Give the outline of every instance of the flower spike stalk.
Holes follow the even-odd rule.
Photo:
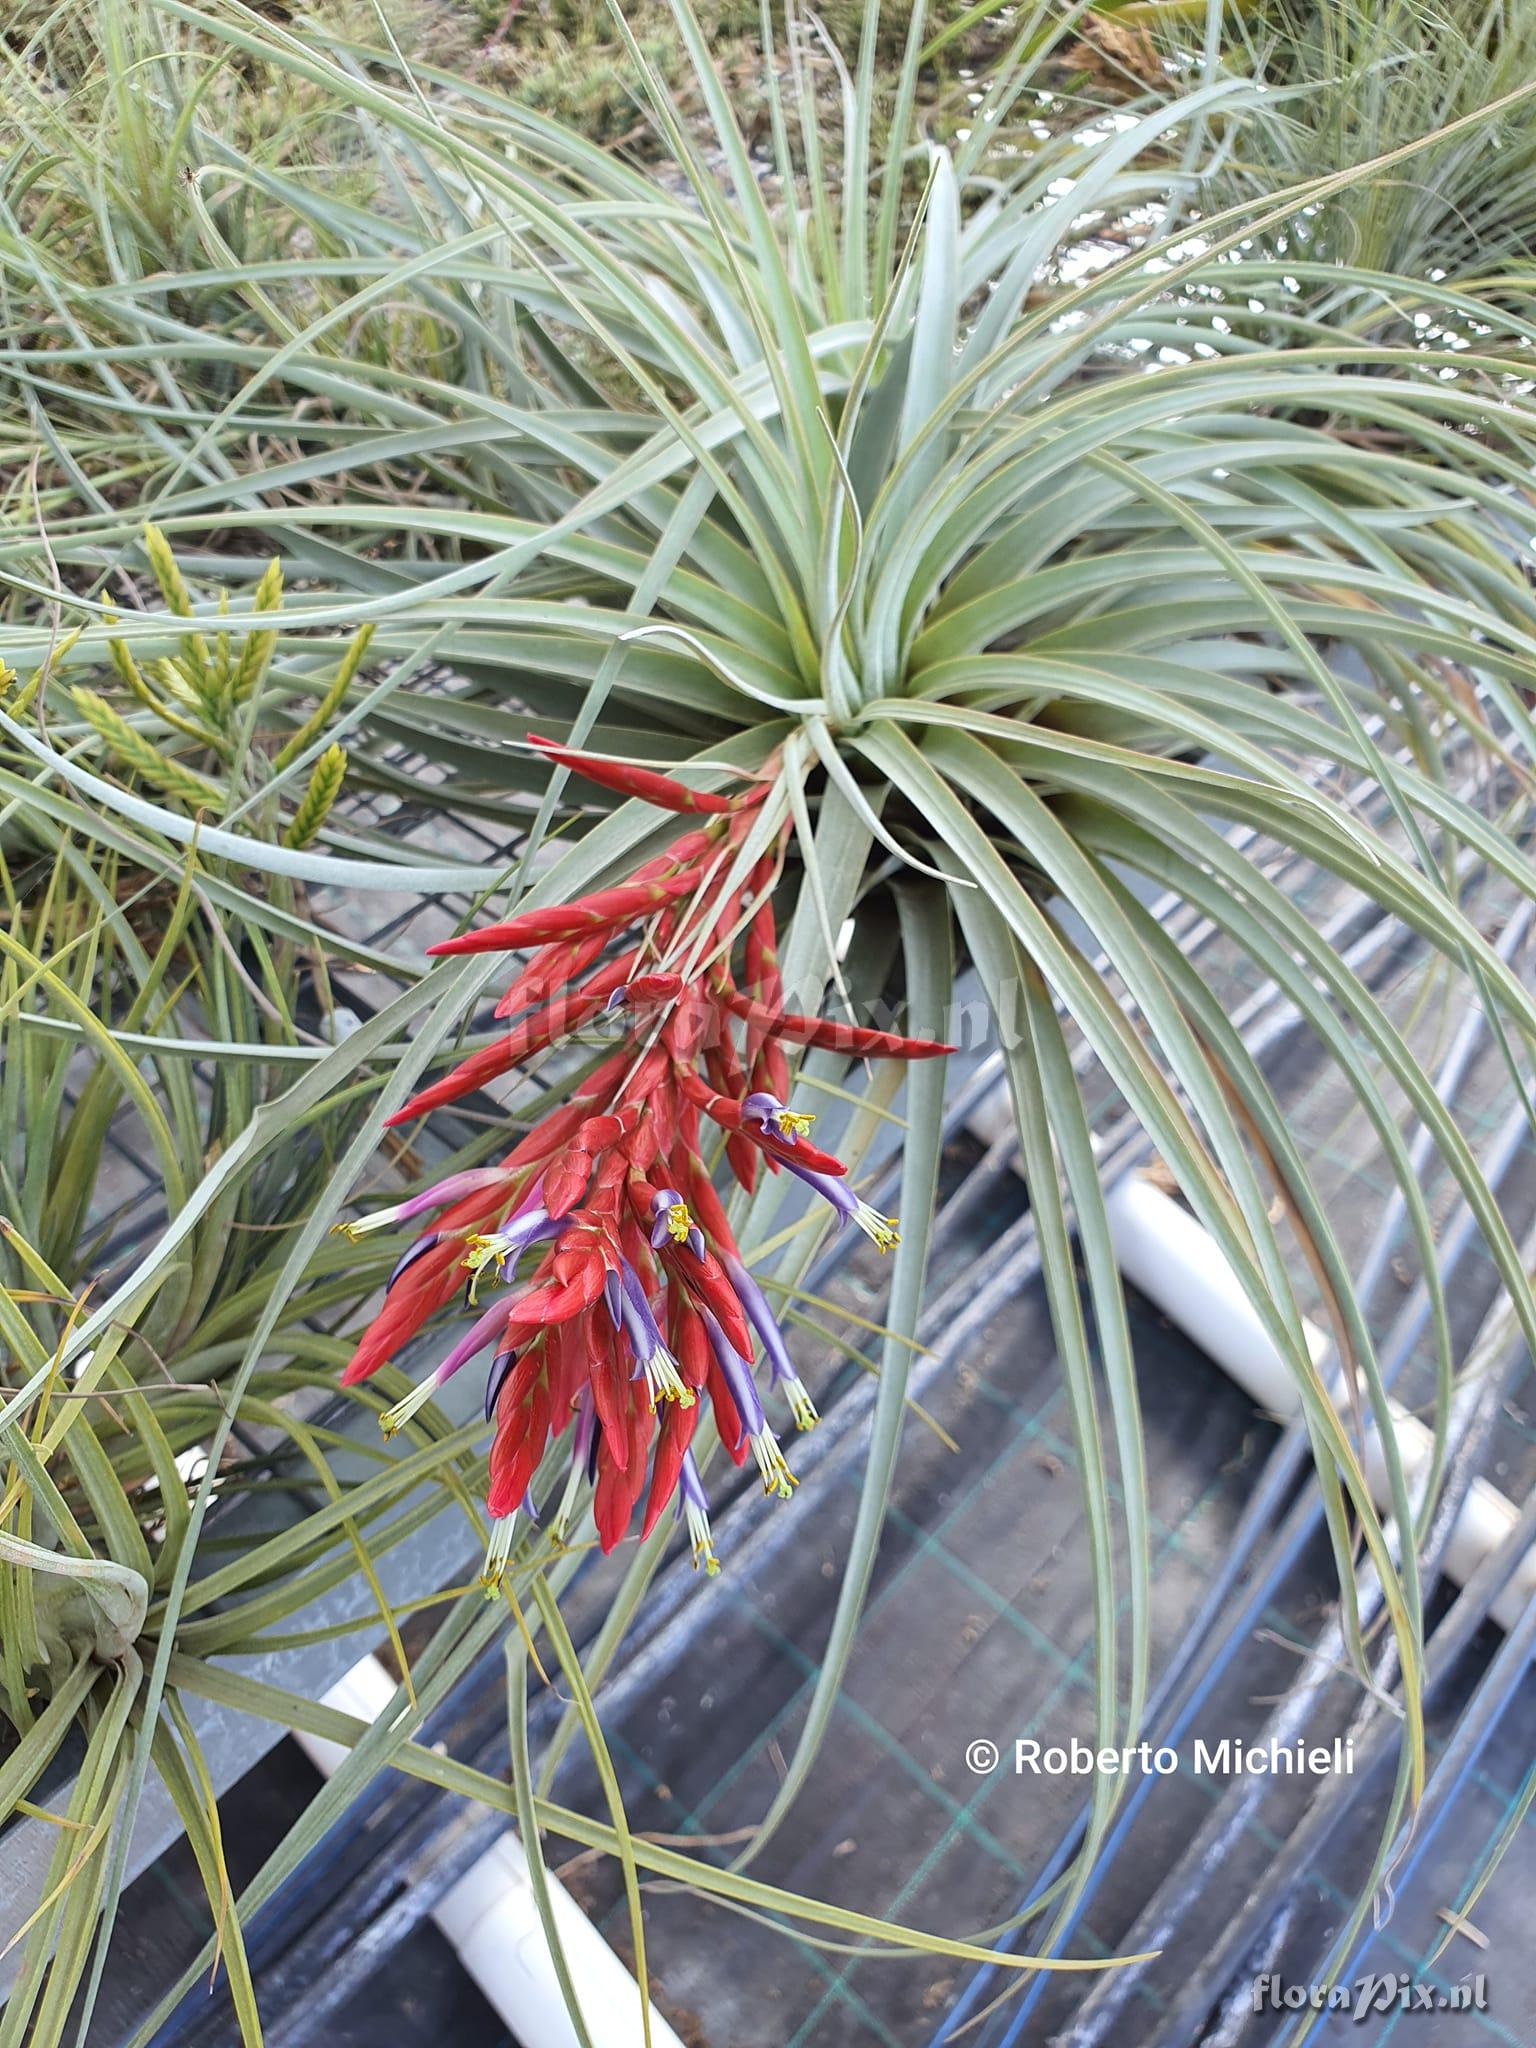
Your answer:
[[[767,1493],[788,1499],[795,1483],[757,1388],[756,1362],[800,1429],[817,1419],[766,1296],[746,1267],[700,1149],[707,1124],[723,1133],[730,1172],[750,1192],[761,1164],[788,1171],[886,1251],[898,1241],[895,1227],[848,1188],[844,1164],[809,1139],[811,1116],[788,1107],[789,1047],[827,1046],[865,1057],[928,1059],[950,1047],[800,1016],[783,1009],[770,888],[783,848],[754,863],[740,856],[764,786],[727,796],[698,792],[656,772],[534,741],[551,760],[615,792],[703,819],[625,881],[562,906],[533,909],[431,948],[434,953],[527,952],[496,1011],[509,1027],[388,1120],[397,1125],[467,1093],[601,1019],[613,1019],[621,1041],[569,1102],[549,1112],[494,1166],[453,1174],[417,1196],[343,1226],[353,1236],[424,1219],[428,1225],[396,1264],[383,1301],[342,1376],[347,1385],[365,1380],[461,1295],[477,1314],[434,1371],[381,1418],[387,1434],[404,1427],[455,1371],[489,1350],[484,1412],[492,1427],[487,1508],[493,1524],[483,1583],[495,1592],[511,1557],[516,1516],[534,1517],[530,1486],[550,1444],[568,1435],[570,1467],[550,1530],[567,1541],[587,1496],[604,1552],[622,1540],[644,1495],[643,1534],[671,1504],[686,1527],[696,1566],[718,1570],[692,1442],[706,1399],[727,1453],[738,1466],[753,1457]],[[705,958],[698,973],[668,971],[665,963]]]

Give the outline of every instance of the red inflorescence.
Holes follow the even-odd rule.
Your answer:
[[[622,883],[561,907],[533,909],[430,949],[436,954],[531,950],[495,1011],[515,1023],[388,1119],[397,1125],[462,1096],[611,1013],[623,1037],[571,1101],[547,1114],[494,1166],[456,1174],[408,1201],[347,1226],[352,1235],[436,1215],[402,1259],[342,1378],[352,1384],[374,1373],[467,1285],[471,1305],[488,1281],[510,1283],[465,1331],[433,1374],[383,1417],[396,1430],[465,1362],[490,1352],[485,1411],[494,1426],[487,1507],[494,1525],[485,1583],[500,1583],[518,1510],[534,1513],[528,1488],[550,1442],[570,1430],[573,1459],[555,1527],[563,1535],[587,1483],[603,1550],[623,1537],[644,1495],[643,1534],[672,1502],[687,1521],[696,1562],[715,1570],[705,1499],[689,1446],[707,1395],[725,1449],[737,1464],[754,1455],[767,1490],[786,1496],[793,1484],[753,1375],[754,1343],[800,1427],[816,1418],[761,1289],[746,1270],[700,1152],[706,1124],[720,1130],[733,1176],[750,1192],[762,1165],[791,1171],[886,1250],[897,1242],[895,1227],[850,1191],[841,1162],[809,1142],[810,1117],[787,1109],[787,1045],[828,1047],[855,1056],[920,1060],[951,1047],[784,1011],[771,896],[783,845],[754,861],[742,852],[765,790],[759,783],[729,797],[697,792],[659,773],[536,741],[553,760],[612,791],[703,819]]]

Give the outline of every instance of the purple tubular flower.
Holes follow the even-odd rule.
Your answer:
[[[688,1211],[682,1197],[676,1189],[664,1188],[656,1191],[651,1198],[652,1227],[649,1241],[653,1249],[658,1249],[670,1239],[678,1241],[680,1233],[686,1235]]]
[[[596,1446],[596,1411],[589,1382],[583,1386],[577,1398],[575,1419],[572,1430],[572,1465],[585,1472],[589,1465]]]
[[[416,1261],[440,1242],[441,1233],[435,1231],[426,1234],[417,1240],[398,1260],[385,1284],[386,1294],[396,1284]]]
[[[429,1209],[454,1203],[471,1194],[505,1181],[508,1176],[503,1168],[465,1169],[449,1176],[418,1195],[401,1204],[399,1208],[399,1220],[412,1220]]]
[[[439,1364],[431,1378],[439,1385],[443,1384],[466,1363],[481,1351],[505,1325],[511,1304],[502,1299],[480,1315]]]
[[[496,1353],[487,1376],[484,1403],[484,1417],[487,1424],[491,1421],[498,1396],[516,1361],[517,1355],[515,1347],[509,1347]]]
[[[787,1500],[796,1483],[765,1415],[751,1375],[750,1362],[738,1356],[712,1312],[700,1306],[714,1360],[725,1381],[758,1466],[765,1492]]]
[[[551,1219],[540,1202],[524,1203],[497,1231],[473,1234],[468,1238],[466,1255],[462,1263],[469,1275],[467,1291],[469,1303],[473,1304],[477,1287],[487,1267],[494,1267],[497,1279],[504,1277],[507,1268],[532,1244],[559,1236],[566,1227],[566,1219]]]
[[[792,1161],[784,1161],[788,1170],[827,1201],[838,1214],[840,1228],[854,1214],[856,1199],[844,1181],[835,1176],[828,1175],[797,1164]]]
[[[687,1246],[701,1261],[706,1253],[702,1232],[693,1223],[685,1201],[676,1189],[665,1188],[654,1191],[651,1201],[652,1228],[649,1241],[653,1249],[660,1249],[669,1242]]]
[[[722,1261],[733,1288],[762,1346],[775,1384],[796,1376],[781,1332],[766,1297],[744,1264],[736,1256],[724,1255]]]
[[[742,1099],[741,1110],[744,1120],[755,1122],[764,1133],[774,1133],[791,1146],[797,1142],[801,1129],[811,1121],[811,1117],[790,1113],[778,1097],[767,1091],[754,1091]]]
[[[707,1510],[709,1501],[691,1448],[684,1451],[679,1476],[677,1514],[681,1516],[685,1507],[691,1505]]]
[[[576,1400],[571,1442],[571,1459],[565,1488],[551,1524],[551,1532],[558,1544],[566,1541],[574,1520],[576,1502],[584,1483],[590,1483],[595,1476],[595,1457],[597,1446],[597,1419],[589,1383],[583,1386]]]
[[[741,1358],[729,1341],[713,1313],[701,1305],[699,1311],[703,1318],[713,1357],[724,1379],[741,1422],[743,1434],[752,1437],[765,1428],[766,1418],[751,1374],[749,1362]]]
[[[620,1264],[620,1323],[637,1364],[633,1377],[645,1376],[653,1406],[661,1399],[678,1400],[684,1407],[693,1405],[694,1394],[684,1383],[676,1363],[661,1334],[637,1274],[627,1260]]]
[[[638,1275],[628,1261],[623,1260],[620,1267],[620,1321],[637,1360],[641,1362],[663,1342]]]
[[[783,1165],[806,1185],[825,1199],[837,1214],[840,1229],[850,1220],[883,1252],[893,1249],[901,1241],[895,1219],[886,1218],[854,1194],[843,1179],[807,1168],[791,1159],[784,1159]]]
[[[717,1575],[720,1564],[713,1548],[708,1511],[708,1501],[691,1449],[683,1453],[676,1498],[676,1517],[686,1522],[695,1569],[703,1568],[709,1576]]]
[[[412,1220],[431,1209],[447,1205],[487,1188],[505,1184],[508,1177],[503,1168],[466,1169],[449,1176],[420,1193],[370,1215],[335,1226],[354,1241],[373,1232]]]
[[[743,1121],[756,1123],[765,1136],[774,1135],[792,1149],[807,1132],[816,1118],[811,1113],[792,1111],[771,1092],[762,1090],[749,1093],[741,1102]]]
[[[466,1362],[476,1355],[503,1330],[511,1304],[503,1299],[480,1315],[431,1374],[381,1416],[381,1426],[386,1436],[394,1435]],[[496,1376],[500,1362],[500,1357],[492,1367],[492,1377]]]
[[[565,1226],[565,1219],[552,1219],[541,1203],[523,1205],[504,1223],[503,1232],[509,1239],[515,1239],[520,1249],[540,1239],[558,1235]]]
[[[727,1254],[723,1260],[727,1275],[747,1317],[761,1344],[770,1369],[771,1383],[787,1401],[797,1425],[802,1430],[811,1428],[819,1418],[810,1394],[794,1367],[772,1309],[755,1280],[740,1259]]]

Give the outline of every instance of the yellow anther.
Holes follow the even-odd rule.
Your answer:
[[[789,1468],[781,1450],[771,1431],[765,1428],[752,1437],[750,1441],[758,1466],[765,1494],[788,1500],[798,1482]]]
[[[517,1519],[516,1513],[498,1519],[493,1523],[480,1580],[481,1587],[486,1598],[497,1598],[510,1561]]]
[[[782,1389],[797,1427],[800,1431],[807,1431],[814,1427],[819,1419],[819,1414],[807,1389],[796,1376],[782,1383]]]
[[[412,1389],[410,1393],[383,1411],[379,1417],[381,1430],[386,1439],[393,1437],[431,1400],[438,1382],[431,1375]]]
[[[507,1256],[504,1239],[498,1234],[476,1234],[468,1236],[462,1266],[470,1275],[468,1294],[471,1303],[476,1302],[476,1290],[486,1268],[494,1264],[498,1280],[504,1271]]]
[[[709,1577],[717,1576],[721,1568],[713,1545],[708,1513],[702,1506],[690,1501],[686,1507],[686,1518],[694,1570],[703,1569]]]
[[[900,1242],[898,1219],[883,1216],[861,1198],[856,1204],[852,1219],[881,1253],[885,1253],[894,1249]]]
[[[662,1401],[676,1401],[681,1408],[687,1409],[695,1405],[695,1394],[682,1378],[676,1362],[664,1346],[659,1346],[644,1362],[644,1375],[653,1412]]]

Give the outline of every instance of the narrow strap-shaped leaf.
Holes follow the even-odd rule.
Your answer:
[[[841,1690],[874,1569],[899,1453],[907,1387],[919,1319],[943,1137],[945,1058],[910,1067],[906,1079],[907,1130],[902,1153],[901,1212],[910,1221],[895,1252],[884,1344],[859,1499],[830,1629],[797,1743],[763,1821],[736,1867],[743,1868],[772,1837],[804,1785],[822,1745]],[[953,987],[953,946],[947,904],[939,892],[915,885],[899,892],[909,1029],[919,1035],[938,1037],[946,1028]]]
[[[579,2048],[592,2048],[578,1992],[569,1966],[553,1904],[534,1795],[527,1731],[527,1657],[520,1634],[509,1637],[506,1650],[507,1705],[511,1777],[530,1888],[568,2017]]]
[[[244,2048],[260,2048],[263,2034],[240,1924],[233,1907],[216,1798],[211,1779],[189,1721],[173,1693],[166,1694],[165,1718],[156,1732],[153,1749],[156,1772],[171,1797],[201,1876],[214,1922],[217,1959],[223,1962]]]
[[[1076,1455],[1086,1531],[1087,1569],[1092,1605],[1093,1747],[1097,1750],[1120,1748],[1116,1547],[1110,1517],[1109,1482],[1089,1340],[1061,1185],[1063,1164],[1056,1134],[1058,1114],[1071,1130],[1065,1103],[1052,1104],[1046,1092],[1047,1078],[1061,1082],[1061,1060],[1045,1065],[1055,1031],[1053,1011],[1040,973],[991,904],[979,892],[965,899],[959,915],[995,1016],[1019,1027],[999,1032],[1040,1258],[1040,1279],[1046,1295]],[[1084,1846],[1058,1912],[1066,1913],[1091,1867],[1092,1854],[1107,1828],[1122,1787],[1114,1774],[1097,1773]],[[1140,1544],[1137,1577],[1139,1692],[1145,1684],[1148,1542],[1143,1501],[1140,1528],[1126,1533]],[[1075,1133],[1074,1165],[1096,1179],[1085,1125]],[[1117,1302],[1120,1290],[1111,1264],[1097,1275]],[[1078,1091],[1067,1065],[1070,1101]],[[1125,1345],[1120,1364],[1130,1366]]]
[[[640,2009],[640,2029],[643,2048],[651,2048],[651,2008],[643,1916],[636,1857],[618,1780],[575,1647],[572,1643],[559,1607],[541,1573],[535,1575],[531,1591],[539,1618],[555,1650],[560,1669],[573,1694],[593,1764],[608,1807],[628,1908],[628,1919]]]
[[[1021,1970],[1041,1968],[1072,1973],[1098,1972],[1151,1957],[1045,1958],[1017,1953],[1003,1954],[976,1944],[941,1936],[790,1892],[641,1837],[630,1838],[634,1862],[653,1874],[705,1895],[834,1930],[865,1943],[881,1944],[889,1954],[927,1954]],[[371,1732],[356,1717],[220,1667],[178,1659],[175,1674],[182,1689],[237,1706],[287,1728],[304,1731],[353,1748]],[[515,1794],[505,1781],[407,1740],[390,1746],[387,1766],[514,1816]],[[583,1847],[614,1855],[618,1842],[612,1827],[549,1801],[538,1800],[535,1807],[542,1827]],[[157,2025],[207,1966],[211,1943],[151,2018]],[[143,2048],[150,2036],[142,2027],[127,2048]],[[255,1902],[249,1895],[239,1903],[244,1912]],[[271,1893],[263,1882],[261,1896]]]
[[[1415,1668],[1415,1627],[1359,1462],[1345,1436],[1307,1349],[1294,1298],[1266,1210],[1241,1147],[1229,1136],[1222,1152],[1248,1188],[1237,1228],[1230,1190],[1192,1135],[1116,1006],[1083,980],[976,823],[916,751],[867,734],[861,741],[902,785],[936,825],[947,847],[969,867],[1037,959],[1179,1178],[1193,1207],[1234,1268],[1255,1311],[1296,1377],[1309,1430],[1319,1446],[1317,1465],[1346,1604],[1354,1586],[1350,1542],[1339,1488],[1347,1492],[1379,1573],[1408,1672]],[[1422,1702],[1416,1686],[1408,1687],[1406,1736],[1416,1791],[1423,1773]],[[1179,1062],[1180,1079],[1194,1083],[1207,1099],[1213,1079],[1197,1049]],[[1163,995],[1142,981],[1160,1031],[1171,1025],[1176,1042],[1188,1039],[1185,1027],[1168,1016]],[[1226,1108],[1212,1104],[1214,1123],[1231,1131]]]

